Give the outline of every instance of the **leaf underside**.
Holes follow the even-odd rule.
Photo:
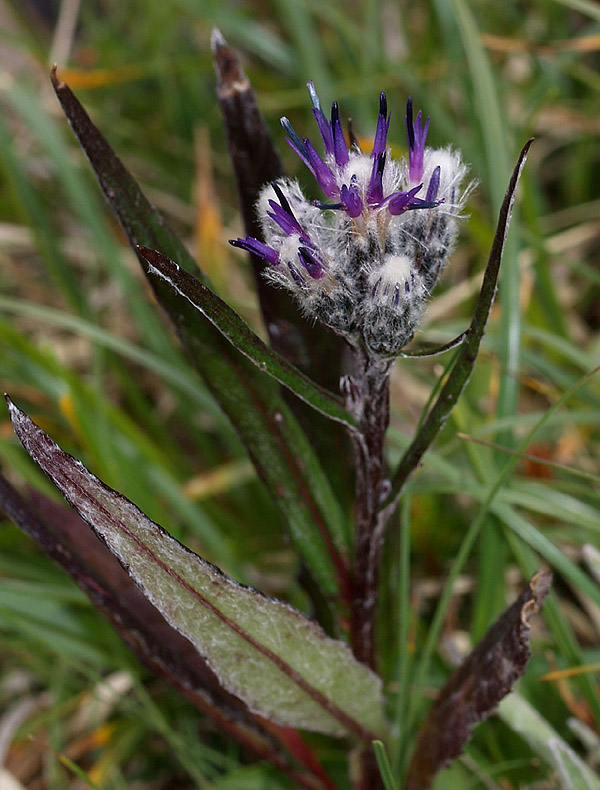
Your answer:
[[[0,473],[0,508],[54,560],[68,573],[119,633],[128,646],[148,668],[173,686],[221,729],[258,757],[270,762],[307,790],[334,790],[331,781],[308,746],[294,730],[266,727],[263,720],[253,715],[242,701],[225,691],[214,674],[189,640],[173,628],[143,594],[115,557],[73,509],[57,503],[34,489],[27,491],[27,501]],[[289,758],[288,751],[306,770]]]
[[[352,734],[364,740],[385,732],[380,678],[353,657],[346,643],[328,638],[319,626],[285,603],[266,598],[251,588],[241,586],[176,541],[123,496],[104,485],[79,462],[62,450],[7,398],[15,432],[29,454],[114,554],[148,599],[170,624],[193,644],[226,691],[241,699],[252,711],[280,725],[307,729],[337,736]]]

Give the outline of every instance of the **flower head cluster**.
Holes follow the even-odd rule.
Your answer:
[[[308,317],[316,318],[346,338],[351,344],[365,348],[371,354],[386,356],[396,354],[410,341],[422,317],[426,299],[439,276],[455,243],[466,191],[460,188],[467,171],[458,153],[449,148],[433,149],[425,147],[429,118],[423,123],[420,110],[414,119],[411,98],[407,103],[406,122],[409,155],[406,160],[393,161],[386,142],[390,120],[385,93],[380,94],[380,105],[372,152],[364,154],[355,140],[349,148],[343,132],[337,102],[333,103],[329,120],[325,115],[312,82],[307,83],[324,149],[322,156],[307,138],[299,138],[286,117],[281,120],[289,144],[313,175],[328,200],[324,202],[307,200],[296,181],[282,179],[264,187],[257,205],[265,242],[249,237],[230,242],[264,259],[269,264],[264,273],[274,284],[290,290]]]

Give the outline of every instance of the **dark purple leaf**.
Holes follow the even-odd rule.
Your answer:
[[[541,610],[553,579],[550,570],[543,569],[534,575],[515,603],[504,612],[457,670],[453,673],[444,687],[419,734],[405,790],[427,790],[431,785],[436,773],[462,752],[471,735],[473,727],[488,716],[523,674],[530,657],[530,618]]]
[[[228,144],[238,188],[239,198],[246,234],[255,238],[262,238],[262,231],[255,212],[255,205],[261,188],[284,175],[282,162],[257,103],[256,96],[238,58],[218,31],[213,31],[212,42],[217,78],[217,96],[224,121]],[[345,345],[340,338],[318,326],[312,325],[303,318],[290,296],[285,292],[269,285],[261,275],[265,262],[258,257],[251,254],[260,305],[271,344],[275,350],[324,386],[335,390],[338,385]],[[170,252],[159,247],[165,254]]]

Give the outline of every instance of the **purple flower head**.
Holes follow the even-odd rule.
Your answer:
[[[423,165],[425,144],[430,118],[428,117],[423,127],[422,122],[422,111],[418,112],[416,122],[413,121],[413,114],[412,99],[410,96],[407,103],[407,111],[405,117],[409,151],[409,181],[413,184],[421,181],[423,174]]]
[[[333,101],[330,119],[325,114],[312,82],[307,83],[314,116],[323,142],[323,151],[318,151],[308,138],[298,135],[286,117],[280,119],[290,146],[312,174],[326,198],[326,202],[307,200],[297,182],[283,178],[264,188],[256,205],[265,240],[248,237],[230,242],[267,261],[262,273],[270,282],[291,292],[307,316],[317,319],[369,354],[389,356],[398,353],[414,334],[422,318],[425,302],[447,261],[458,234],[458,220],[466,197],[460,186],[467,170],[458,153],[450,148],[433,149],[425,147],[429,123],[419,111],[414,119],[412,100],[408,100],[406,114],[409,158],[399,163],[392,158],[388,145],[390,118],[385,92],[379,95],[379,110],[371,152],[363,154],[350,131],[350,149],[343,133],[338,104]]]

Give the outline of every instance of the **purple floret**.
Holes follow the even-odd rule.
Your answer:
[[[378,205],[383,199],[383,187],[382,178],[387,155],[384,150],[377,158],[374,162],[367,192],[367,201],[369,205]]]
[[[349,160],[349,155],[340,120],[338,104],[334,101],[332,105],[331,116],[331,128],[332,132],[334,153],[336,164],[341,167],[345,166]]]
[[[314,147],[306,137],[303,142],[307,153],[309,168],[323,191],[327,196],[332,198],[339,196],[339,188],[333,174],[327,164],[323,161]]]
[[[414,197],[422,188],[423,184],[421,184],[405,192],[400,192],[394,193],[386,198],[389,212],[394,216],[400,215],[409,210],[416,207],[418,204]],[[424,201],[417,201],[421,203]]]
[[[323,264],[309,248],[300,246],[298,250],[298,257],[302,265],[308,274],[313,279],[320,279],[325,276],[325,268]]]
[[[425,200],[428,202],[436,201],[440,183],[441,169],[438,164],[434,170],[430,178],[429,184]]]
[[[319,98],[317,94],[312,81],[308,81],[307,86],[313,107],[313,114],[318,125],[325,148],[326,154],[334,154],[334,149],[332,131],[331,127],[327,119],[322,110]]]
[[[363,204],[356,185],[351,183],[351,186],[343,185],[340,194],[342,204],[350,217],[355,218],[361,214],[363,210]]]
[[[281,263],[278,253],[268,245],[258,239],[251,237],[247,237],[243,239],[239,238],[229,242],[232,246],[240,248],[260,257],[272,265],[277,266]]]
[[[288,235],[292,235],[297,233],[304,237],[305,233],[304,230],[295,217],[288,201],[277,182],[272,182],[271,185],[277,196],[280,202],[280,206],[276,201],[269,199],[268,203],[272,210],[271,212],[267,212],[268,216],[275,221],[284,232]]]
[[[422,178],[423,172],[423,160],[427,133],[430,120],[428,116],[424,126],[422,124],[422,112],[419,111],[416,118],[416,122],[413,121],[413,114],[412,99],[410,96],[407,103],[406,123],[409,151],[409,178],[411,183],[419,182]]]
[[[380,107],[373,147],[371,154],[371,158],[376,159],[386,151],[387,141],[387,136],[389,128],[390,120],[387,116],[387,102],[385,93],[381,91],[380,98]]]

